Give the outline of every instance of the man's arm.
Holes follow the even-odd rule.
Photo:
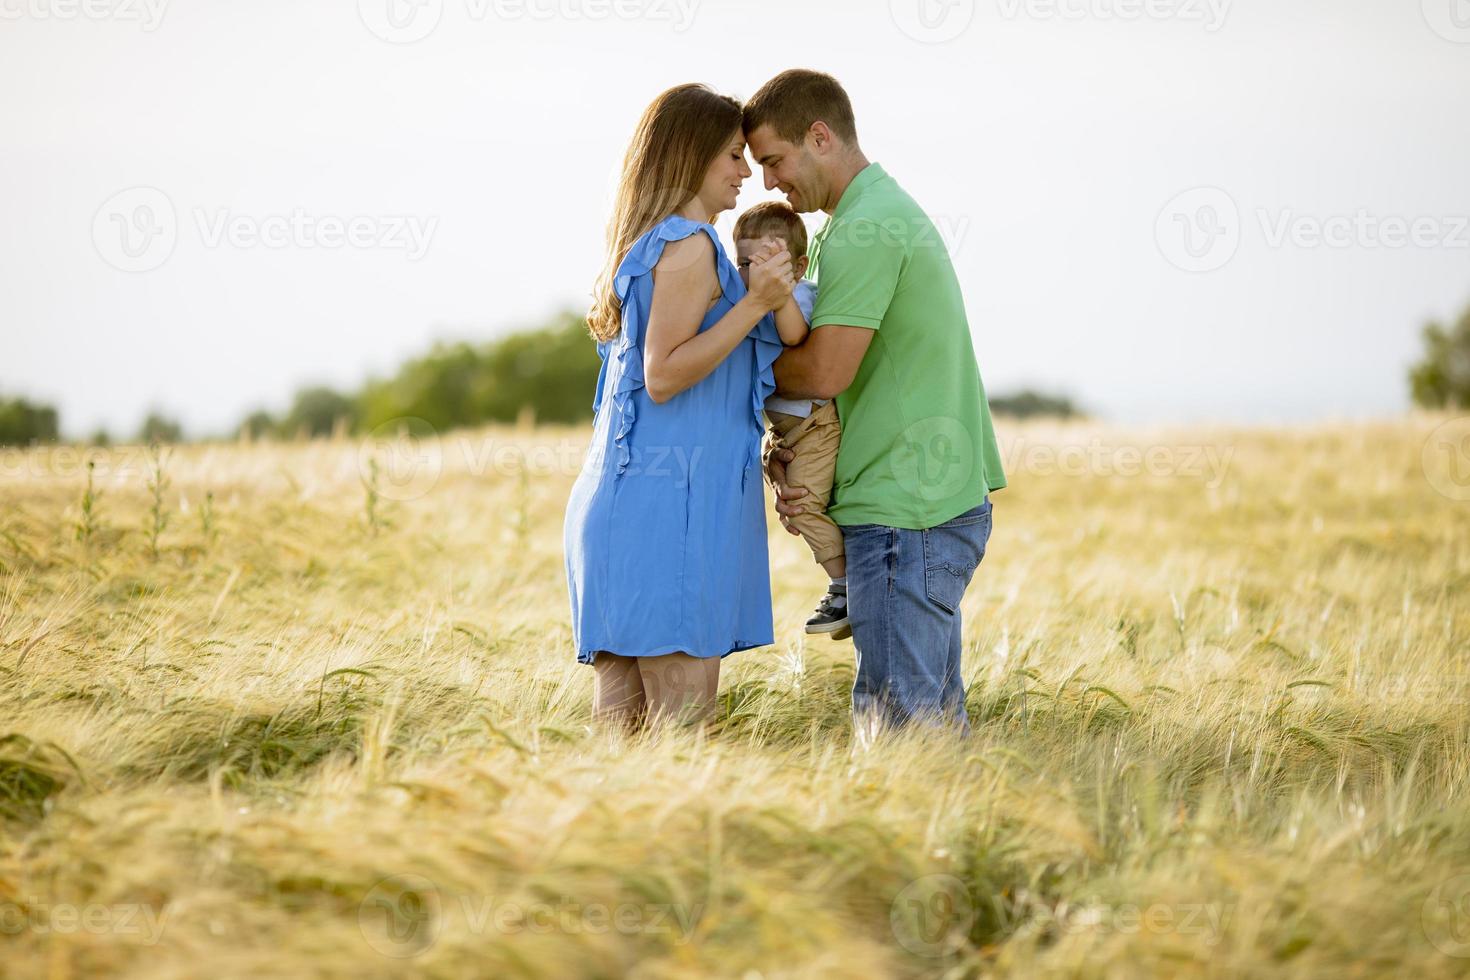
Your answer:
[[[778,394],[782,397],[796,399],[810,398],[829,399],[844,391],[852,382],[875,332],[869,328],[831,324],[811,329],[803,343],[786,348],[773,365]]]
[[[789,398],[834,398],[851,384],[895,294],[906,256],[906,248],[891,235],[883,235],[873,219],[863,218],[845,224],[826,236],[821,249],[819,283],[810,332],[803,344],[785,349],[773,367],[778,393]],[[789,518],[806,510],[799,501],[808,491],[786,485],[786,464],[795,457],[791,450],[780,448],[768,438],[764,455],[765,471],[776,495],[775,508],[783,525],[791,534],[800,534]]]

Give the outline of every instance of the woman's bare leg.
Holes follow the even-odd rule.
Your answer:
[[[594,659],[595,681],[593,715],[595,721],[618,725],[629,731],[635,731],[642,723],[646,706],[645,692],[638,664],[640,658],[620,656],[606,651],[599,651]]]
[[[702,723],[710,718],[715,707],[720,663],[720,657],[698,658],[679,652],[659,656],[638,658],[649,723],[659,720],[681,720],[688,724]]]

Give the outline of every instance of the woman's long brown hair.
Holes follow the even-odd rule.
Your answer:
[[[644,111],[627,150],[611,216],[606,231],[607,259],[594,287],[594,301],[587,317],[590,334],[599,342],[615,337],[621,329],[621,308],[614,289],[615,273],[633,243],[658,223],[685,205],[701,186],[709,166],[730,139],[740,131],[742,109],[738,100],[718,94],[704,84],[692,83],[672,87],[659,95]]]

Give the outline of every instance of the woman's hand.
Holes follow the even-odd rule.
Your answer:
[[[772,311],[781,307],[789,297],[794,286],[791,255],[784,242],[766,242],[751,258],[749,294],[764,310]]]
[[[803,488],[794,488],[786,485],[786,465],[795,455],[792,450],[778,447],[774,434],[768,431],[763,449],[763,463],[768,481],[776,492],[775,507],[783,527],[795,536],[801,532],[789,523],[790,516],[804,512],[804,507],[786,502],[808,495],[808,491]]]

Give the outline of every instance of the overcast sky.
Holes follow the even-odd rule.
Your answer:
[[[959,269],[983,377],[992,395],[1031,385],[1072,395],[1096,414],[1125,421],[1296,421],[1395,414],[1408,409],[1405,375],[1427,318],[1451,319],[1470,299],[1470,2],[1462,0],[876,0],[798,3],[769,0],[251,0],[0,0],[0,184],[6,228],[0,238],[0,390],[57,404],[66,435],[131,434],[151,405],[179,417],[190,435],[226,431],[254,406],[283,410],[297,386],[319,382],[350,388],[444,338],[483,339],[537,324],[559,308],[584,309],[596,274],[613,177],[638,113],[664,87],[696,79],[743,99],[778,70],[799,65],[833,72],[853,96],[862,146],[934,217]],[[766,198],[758,170],[740,197],[740,210]]]

